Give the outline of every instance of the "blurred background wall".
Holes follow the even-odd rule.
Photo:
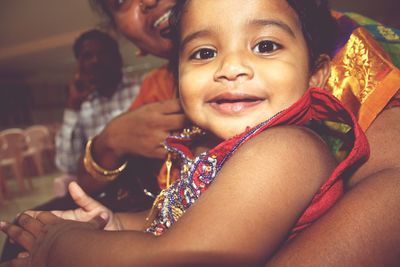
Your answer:
[[[102,21],[100,17],[92,11],[87,0],[0,0],[0,129],[12,127],[24,127],[32,124],[43,123],[52,123],[61,121],[66,95],[65,86],[74,73],[75,63],[71,48],[73,41],[80,32],[99,25]],[[390,26],[400,28],[400,0],[331,0],[332,7],[340,11],[354,11],[370,17]],[[124,58],[125,72],[133,74],[146,71],[163,63],[163,62],[152,57],[135,58],[135,47],[116,33]]]

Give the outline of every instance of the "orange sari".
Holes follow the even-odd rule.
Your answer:
[[[399,102],[400,76],[400,70],[392,63],[391,58],[370,33],[366,28],[360,26],[348,17],[336,12],[332,12],[339,21],[343,18],[356,24],[355,28],[351,32],[346,42],[337,52],[332,61],[332,66],[331,75],[329,79],[327,89],[343,103],[348,108],[353,112],[362,128],[366,130],[378,115],[386,106],[390,107],[395,105]],[[400,42],[400,37],[395,32],[391,32],[390,38],[391,42]],[[382,33],[384,26],[380,25]]]

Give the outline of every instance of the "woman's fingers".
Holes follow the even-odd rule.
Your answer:
[[[54,224],[58,222],[62,219],[58,217],[51,212],[47,211],[42,211],[44,212],[40,212],[36,217],[36,220],[42,223],[43,225]]]
[[[30,252],[32,249],[33,245],[35,241],[35,238],[31,233],[16,225],[4,222],[1,222],[0,225],[1,231],[8,235],[10,239],[11,239],[15,242],[20,245],[25,249]]]
[[[2,263],[0,263],[0,267],[29,267],[30,265],[29,261],[29,257],[25,257],[27,258],[18,258],[11,261],[6,262]]]
[[[17,221],[18,225],[22,227],[25,230],[32,234],[35,238],[39,236],[39,235],[42,231],[43,225],[40,221],[36,220],[35,217],[33,217],[25,213],[22,213],[17,219]]]
[[[60,218],[70,220],[77,220],[77,218],[75,216],[74,210],[65,210],[67,211],[59,210],[54,210],[49,212]],[[32,211],[31,210],[23,212],[34,218],[38,218],[37,217],[42,211]]]
[[[35,218],[43,211],[26,210],[28,211],[24,211],[24,213],[34,218]],[[20,215],[17,216],[17,217],[18,218]]]

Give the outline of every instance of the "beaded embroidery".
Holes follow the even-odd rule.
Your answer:
[[[186,135],[182,134],[175,136],[170,136],[166,141],[165,146],[168,152],[178,154],[182,161],[180,178],[176,181],[168,188],[163,190],[156,199],[152,207],[158,209],[158,213],[155,219],[146,231],[157,236],[162,234],[176,222],[193,203],[195,203],[200,196],[208,187],[212,182],[222,167],[224,163],[239,147],[244,141],[252,136],[261,128],[268,123],[280,113],[279,113],[250,130],[237,141],[235,137],[223,142],[215,148],[201,154],[193,159],[190,151],[186,150],[184,146],[173,146],[176,144],[191,140]]]

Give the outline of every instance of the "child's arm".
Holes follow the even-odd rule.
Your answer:
[[[65,222],[51,223],[39,246],[45,249],[33,256],[38,258],[48,255],[49,266],[121,266],[170,266],[197,264],[228,264],[226,266],[258,264],[265,261],[282,243],[289,231],[321,185],[331,173],[335,166],[335,162],[323,141],[313,133],[306,129],[294,127],[277,127],[264,132],[241,147],[224,166],[216,180],[193,207],[168,231],[164,235],[157,237],[139,232],[129,231],[110,232],[100,231],[81,226],[74,222]]]
[[[371,149],[371,156],[367,163],[360,168],[351,179],[351,188],[338,203],[320,220],[278,253],[266,266],[341,266],[345,267],[356,266],[368,266],[372,267],[391,266],[400,266],[400,160],[399,156],[400,148],[400,108],[392,108],[381,113],[366,133]]]
[[[146,222],[146,217],[149,212],[148,210],[140,212],[126,213],[115,213],[88,195],[86,193],[76,182],[71,182],[68,187],[69,192],[75,203],[79,208],[72,210],[54,210],[50,212],[57,216],[65,220],[70,220],[82,222],[87,222],[103,213],[107,216],[108,220],[104,230],[109,230],[113,231],[120,230],[144,230]],[[34,218],[36,218],[42,211],[33,211],[26,211],[24,212]]]

